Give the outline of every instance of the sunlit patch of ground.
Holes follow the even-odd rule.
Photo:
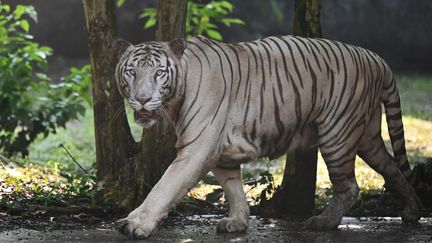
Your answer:
[[[432,157],[432,121],[425,120],[411,116],[404,116],[403,121],[405,130],[405,134],[406,144],[409,160],[412,163],[421,162],[425,162],[425,158]],[[388,147],[390,147],[389,137],[387,131],[387,124],[383,121],[382,128],[383,132],[383,137],[387,142]],[[431,100],[432,98],[432,92],[431,94]]]
[[[86,175],[75,175],[68,173],[62,172],[57,163],[45,165],[33,164],[27,161],[23,161],[21,166],[11,162],[4,164],[0,164],[0,209],[25,208],[34,204],[47,206],[50,205],[64,205],[68,201],[75,200],[79,200],[90,204],[94,203],[94,196],[93,189],[94,183],[92,178]]]
[[[61,189],[61,183],[63,179],[61,177],[58,170],[52,167],[33,166],[33,164],[29,164],[25,167],[7,166],[1,166],[0,173],[0,200],[6,200],[4,199],[11,196],[14,194],[18,194],[22,193],[22,195],[28,198],[32,197],[34,193],[41,192],[50,192],[54,194],[59,193],[55,189]]]

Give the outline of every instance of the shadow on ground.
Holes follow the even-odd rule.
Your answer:
[[[301,224],[283,220],[263,220],[256,217],[251,217],[251,228],[244,234],[218,234],[215,230],[215,225],[222,216],[208,215],[199,216],[177,217],[171,217],[163,223],[155,234],[146,240],[137,242],[187,242],[191,241],[206,242],[326,242],[432,242],[432,218],[422,218],[419,224],[409,225],[402,223],[400,218],[381,217],[377,218],[357,218],[345,217],[338,229],[325,232],[304,230]],[[126,238],[115,230],[113,231],[114,223],[101,223],[98,228],[75,230],[55,230],[46,232],[24,229],[20,229],[0,232],[0,242],[116,242],[125,242]]]

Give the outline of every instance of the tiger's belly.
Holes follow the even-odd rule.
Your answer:
[[[255,145],[251,144],[245,139],[241,137],[233,137],[234,143],[230,143],[226,142],[224,144],[222,153],[219,160],[219,163],[228,164],[239,164],[248,162],[253,161],[259,158],[259,152]]]
[[[318,139],[316,126],[312,125],[309,125],[298,131],[294,131],[283,138],[285,139],[277,144],[270,138],[274,137],[278,137],[278,134],[264,133],[260,133],[255,137],[246,132],[237,132],[233,129],[234,132],[230,133],[225,142],[224,142],[222,154],[219,160],[218,164],[225,165],[236,165],[249,162],[254,161],[261,157],[266,157],[273,159],[281,156],[288,152],[305,149],[310,147],[317,146]],[[252,136],[255,139],[251,139]]]

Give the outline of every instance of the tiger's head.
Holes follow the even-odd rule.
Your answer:
[[[163,108],[164,103],[170,99],[175,93],[178,82],[180,60],[186,47],[186,42],[182,39],[176,39],[169,42],[147,42],[137,45],[133,45],[126,41],[118,38],[113,44],[115,50],[119,59],[116,69],[116,83],[120,93],[128,102],[134,111],[134,117],[136,122],[145,127],[149,127],[156,123],[158,111]]]

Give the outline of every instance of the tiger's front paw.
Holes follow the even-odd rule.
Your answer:
[[[248,225],[241,220],[233,218],[225,218],[218,222],[217,227],[217,232],[220,233],[225,233],[244,232],[248,227]]]
[[[313,230],[330,230],[335,229],[339,226],[340,222],[341,221],[328,216],[316,215],[318,216],[313,216],[306,220],[305,224],[305,228],[307,228]]]
[[[126,236],[131,240],[140,239],[144,239],[148,237],[153,231],[156,227],[143,223],[140,222],[139,218],[125,218],[117,221],[117,227],[120,232],[121,233]]]

